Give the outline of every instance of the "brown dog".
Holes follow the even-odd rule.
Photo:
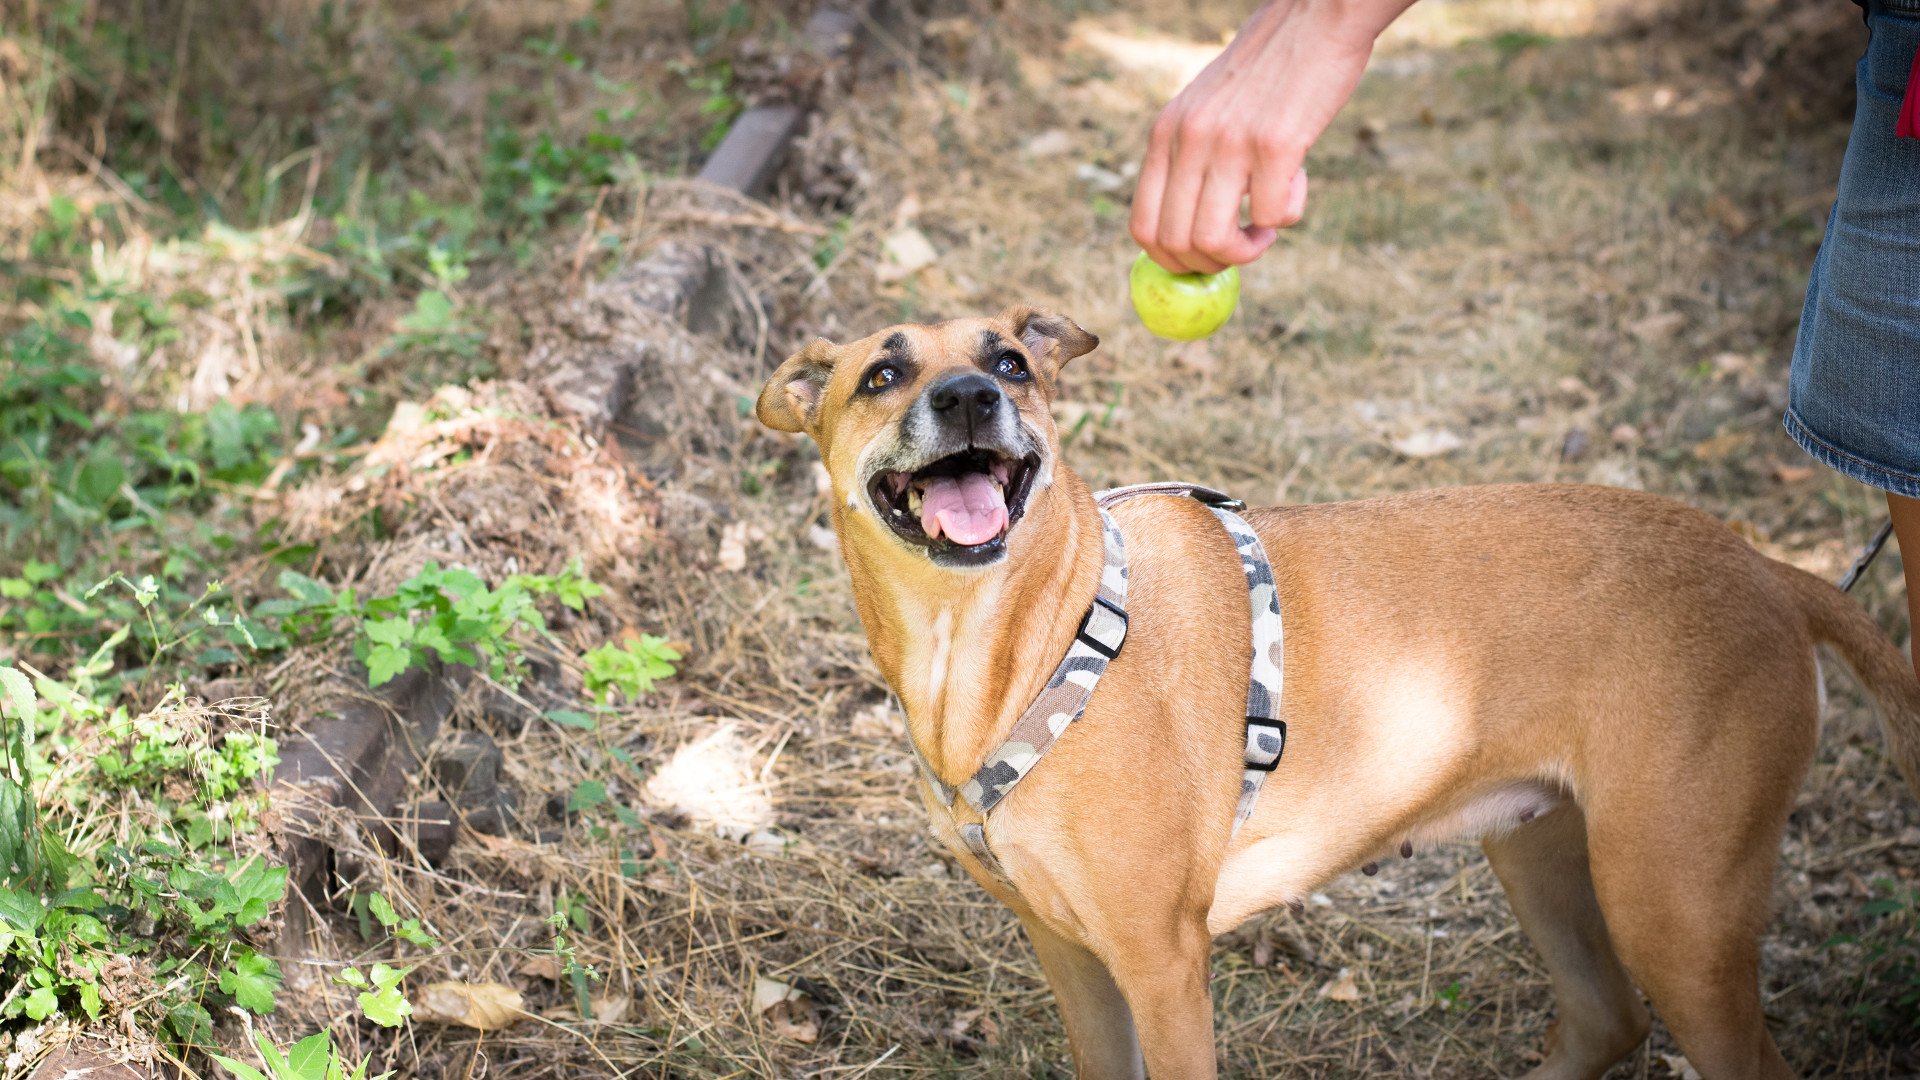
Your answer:
[[[1820,691],[1815,646],[1832,645],[1881,704],[1890,753],[1910,784],[1920,784],[1920,683],[1871,621],[1829,584],[1758,554],[1712,518],[1662,498],[1596,487],[1536,485],[1443,490],[1350,503],[1264,509],[1247,514],[1271,558],[1285,629],[1283,701],[1289,746],[1244,828],[1231,830],[1241,777],[1251,627],[1247,582],[1221,523],[1197,501],[1142,496],[1112,511],[1128,540],[1130,632],[1083,714],[985,821],[995,867],[977,857],[960,830],[983,819],[923,786],[936,833],[979,883],[1019,914],[1061,1006],[1080,1077],[1212,1078],[1216,1071],[1208,981],[1210,937],[1406,845],[1478,837],[1552,978],[1560,1015],[1536,1078],[1598,1077],[1643,1040],[1650,1024],[1636,982],[1706,1078],[1791,1076],[1762,1020],[1757,967],[1780,834],[1816,743]],[[813,437],[834,483],[833,518],[876,663],[903,702],[924,768],[945,785],[962,784],[1003,741],[1067,652],[1103,576],[1102,523],[1090,490],[1063,464],[1048,406],[1062,365],[1098,343],[1067,318],[1017,307],[996,318],[901,326],[841,347],[818,340],[780,366],[757,402],[763,423]]]

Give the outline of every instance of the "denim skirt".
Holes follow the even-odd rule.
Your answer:
[[[1920,139],[1895,137],[1896,124],[1920,44],[1920,0],[1866,0],[1869,45],[1857,68],[1858,103],[1834,204],[1813,268],[1792,361],[1786,430],[1807,452],[1844,475],[1897,495],[1920,498]]]

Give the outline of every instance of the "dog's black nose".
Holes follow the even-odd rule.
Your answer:
[[[1003,397],[1001,390],[991,379],[980,373],[968,372],[947,379],[934,385],[928,392],[928,405],[943,420],[964,418],[981,419],[989,417],[999,405]]]

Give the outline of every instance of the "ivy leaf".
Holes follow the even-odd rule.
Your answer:
[[[233,891],[240,904],[234,913],[236,926],[245,927],[265,918],[273,904],[278,903],[285,895],[287,872],[285,867],[269,867],[263,861],[255,860],[248,863],[232,881]]]
[[[423,930],[418,919],[407,919],[394,930],[396,936],[418,947],[425,949],[438,948],[441,944],[439,940]]]
[[[250,950],[241,951],[232,967],[220,976],[218,984],[221,991],[230,995],[240,1007],[261,1015],[272,1012],[275,1006],[274,994],[281,984],[281,971],[273,960]]]
[[[50,987],[42,986],[36,988],[23,999],[23,1009],[29,1018],[36,1021],[45,1020],[56,1011],[58,1005],[56,995]]]
[[[370,641],[380,644],[395,646],[403,646],[414,639],[414,626],[409,620],[402,618],[367,619],[362,625],[363,632]]]
[[[368,988],[370,984],[365,975],[360,972],[356,967],[348,966],[334,976],[333,981],[340,984],[357,988]]]
[[[368,654],[367,663],[371,687],[379,687],[408,669],[413,659],[411,648],[403,645],[383,644],[375,644]]]
[[[375,963],[370,976],[375,989],[361,993],[358,998],[362,1013],[370,1020],[385,1027],[398,1027],[412,1014],[413,1008],[399,988],[399,984],[410,969],[395,969],[383,963]]]

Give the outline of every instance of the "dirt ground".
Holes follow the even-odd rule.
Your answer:
[[[1875,497],[1806,460],[1779,427],[1794,325],[1846,138],[1860,19],[1838,0],[1752,0],[1707,11],[1583,0],[1426,0],[1387,35],[1355,100],[1314,151],[1308,219],[1247,272],[1238,315],[1212,340],[1180,346],[1150,337],[1126,307],[1127,195],[1153,111],[1244,16],[1239,3],[1113,0],[1087,4],[935,3],[873,21],[854,76],[836,83],[765,206],[728,203],[672,177],[687,162],[664,150],[535,271],[474,284],[471,297],[499,314],[486,348],[504,382],[436,395],[354,466],[293,486],[279,508],[296,537],[318,541],[329,581],[390,586],[429,557],[498,572],[555,570],[576,554],[615,594],[557,634],[580,648],[622,629],[669,635],[686,647],[680,674],[592,731],[523,719],[482,686],[463,699],[454,725],[494,735],[522,812],[503,837],[465,833],[443,865],[385,856],[349,834],[306,958],[285,961],[291,998],[266,1026],[288,1037],[325,1025],[380,1066],[418,1077],[1064,1077],[1071,1074],[1058,1014],[1015,921],[929,843],[899,720],[865,652],[808,443],[757,428],[746,405],[773,363],[803,342],[1032,302],[1067,312],[1104,342],[1068,370],[1058,411],[1069,464],[1097,486],[1178,476],[1227,489],[1254,503],[1317,502],[1480,481],[1586,481],[1662,492],[1720,516],[1767,553],[1836,577],[1884,514]],[[1552,1016],[1548,984],[1476,847],[1459,844],[1331,883],[1301,914],[1269,913],[1217,943],[1214,988],[1223,1075],[1234,1078],[1518,1075],[1537,1061]],[[1770,1024],[1790,1062],[1811,1078],[1920,1075],[1913,916],[1862,910],[1917,883],[1920,809],[1885,761],[1877,728],[1849,682],[1834,676],[1818,757],[1787,831],[1762,977]],[[583,296],[668,240],[715,247],[735,313],[720,335],[693,336],[665,322],[635,324],[669,358],[625,425],[584,433],[529,391],[537,347],[594,322]],[[397,1036],[361,1021],[337,969],[382,958],[327,901],[378,888],[446,945],[407,957],[414,986],[448,978],[513,986],[537,1019],[487,1031],[416,1023]],[[597,974],[592,1021],[581,1021],[553,964],[551,912],[570,913],[570,946]],[[1887,554],[1855,593],[1891,634],[1906,634],[1896,554]],[[1659,1026],[1614,1078],[1688,1075]],[[579,667],[562,647],[528,696],[578,694]],[[344,364],[283,380],[347,388],[360,370]],[[605,801],[579,806],[583,782],[600,785]]]

